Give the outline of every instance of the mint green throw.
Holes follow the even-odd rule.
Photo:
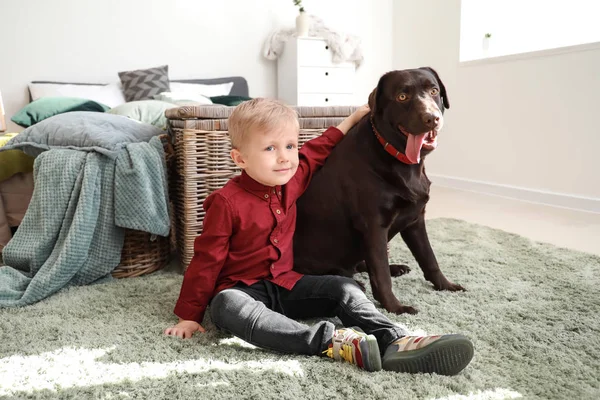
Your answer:
[[[125,228],[137,229],[164,236],[169,234],[169,222],[163,148],[159,138],[154,136],[149,143],[132,143],[123,148],[115,159],[99,153],[68,149],[51,149],[40,154],[35,160],[34,169],[35,188],[30,205],[18,231],[2,252],[6,266],[0,267],[0,307],[24,306],[41,300],[67,286],[89,284],[103,278],[110,277],[110,273],[120,262]]]

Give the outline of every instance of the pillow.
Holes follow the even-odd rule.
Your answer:
[[[210,98],[197,93],[195,94],[191,94],[175,92],[164,92],[154,96],[154,99],[172,103],[176,104],[180,104],[182,102],[193,103],[205,105],[213,104]]]
[[[122,91],[120,83],[108,84],[109,85],[99,84],[78,84],[42,83],[30,83],[28,86],[33,101],[37,100],[44,97],[74,97],[92,100],[106,105],[112,107],[125,103],[125,98]]]
[[[68,97],[43,97],[28,104],[16,113],[11,119],[15,123],[23,127],[28,127],[55,115],[75,111],[81,111],[104,112],[110,108],[103,104],[88,99]]]
[[[130,143],[139,142],[148,142],[152,137],[162,134],[162,130],[151,125],[136,121],[122,116],[106,113],[77,111],[56,115],[26,129],[10,140],[1,150],[19,149],[29,155],[35,157],[44,151],[54,148],[70,148],[74,149],[99,152],[112,158],[116,158],[121,149]]]
[[[143,100],[139,101],[129,102],[114,108],[113,108],[107,112],[111,114],[120,115],[153,125],[161,129],[166,129],[167,125],[167,119],[165,116],[165,112],[167,109],[179,107],[177,104],[156,100]]]
[[[195,95],[200,94],[207,97],[225,95],[229,95],[233,86],[234,82],[229,82],[218,84],[200,84],[190,83],[170,82],[170,91],[174,92],[179,94],[184,93],[188,95]]]
[[[155,95],[170,90],[168,74],[168,65],[141,70],[118,72],[124,90],[125,98],[128,102],[132,101],[150,99]]]
[[[214,96],[210,98],[212,102],[216,104],[220,104],[228,106],[236,106],[245,101],[253,99],[251,97],[243,96]]]
[[[208,104],[196,101],[190,100],[175,100],[174,102],[178,107],[185,106],[220,106],[222,105],[212,103]]]

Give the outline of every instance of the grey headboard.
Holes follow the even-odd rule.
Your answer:
[[[216,78],[202,79],[193,79],[173,80],[170,81],[174,82],[188,83],[211,84],[216,84],[230,82],[234,83],[231,90],[230,95],[245,96],[249,96],[249,89],[248,84],[245,78],[240,76],[235,76],[231,77]],[[51,81],[33,81],[30,83],[45,83],[64,84],[87,85],[104,85],[106,84],[84,83],[63,82]],[[29,94],[29,100],[31,103],[31,94]]]

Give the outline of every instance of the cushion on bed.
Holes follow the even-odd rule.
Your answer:
[[[182,82],[170,82],[170,92],[176,93],[179,95],[183,94],[192,95],[202,95],[206,97],[226,95],[229,95],[233,86],[233,82],[229,82],[214,84],[180,83]]]
[[[236,106],[245,101],[253,99],[251,97],[245,96],[232,96],[228,95],[226,96],[214,96],[210,98],[212,102],[216,104],[220,104],[228,106]]]
[[[10,120],[23,127],[28,127],[55,115],[75,111],[104,112],[111,108],[103,104],[89,99],[69,97],[43,97],[28,104],[16,113]]]
[[[113,158],[117,156],[120,150],[130,143],[141,142],[148,142],[152,137],[162,134],[162,130],[152,125],[136,121],[123,116],[105,113],[77,111],[56,115],[26,129],[7,143],[2,149],[20,149],[27,154],[35,157],[44,151],[54,148],[69,148],[81,150],[96,151]]]
[[[164,92],[154,96],[154,99],[172,103],[180,105],[184,105],[183,102],[192,103],[196,105],[208,105],[213,104],[210,98],[198,93],[194,94],[189,93],[169,92]]]
[[[166,129],[167,124],[167,120],[165,116],[165,111],[170,108],[178,107],[177,104],[156,100],[142,100],[140,101],[129,102],[114,108],[113,108],[107,112],[111,114],[120,115],[153,125],[161,129]]]
[[[50,82],[33,82],[28,85],[32,101],[47,97],[70,97],[88,99],[107,105],[109,107],[114,107],[126,102],[120,83],[106,84],[94,84],[82,83],[82,84]]]
[[[157,67],[131,71],[124,71],[118,73],[122,84],[125,97],[128,102],[133,101],[149,99],[153,99],[154,95],[170,90],[168,71],[168,65]]]

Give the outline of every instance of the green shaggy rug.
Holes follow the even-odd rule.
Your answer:
[[[183,276],[173,268],[146,277],[118,280],[86,287],[69,288],[33,306],[0,310],[0,398],[145,399],[329,399],[333,398],[354,399],[600,399],[600,257],[533,242],[520,236],[456,220],[437,219],[427,222],[431,241],[443,270],[450,279],[465,286],[468,293],[435,292],[425,280],[400,238],[393,240],[390,258],[396,262],[407,262],[414,269],[409,275],[393,279],[395,293],[404,303],[418,307],[420,314],[389,317],[416,333],[462,332],[473,339],[476,354],[471,364],[457,376],[413,375],[387,372],[367,373],[350,365],[316,357],[281,355],[261,350],[216,331],[210,322],[204,325],[210,330],[187,341],[162,335],[163,329],[176,320],[172,312]]]

